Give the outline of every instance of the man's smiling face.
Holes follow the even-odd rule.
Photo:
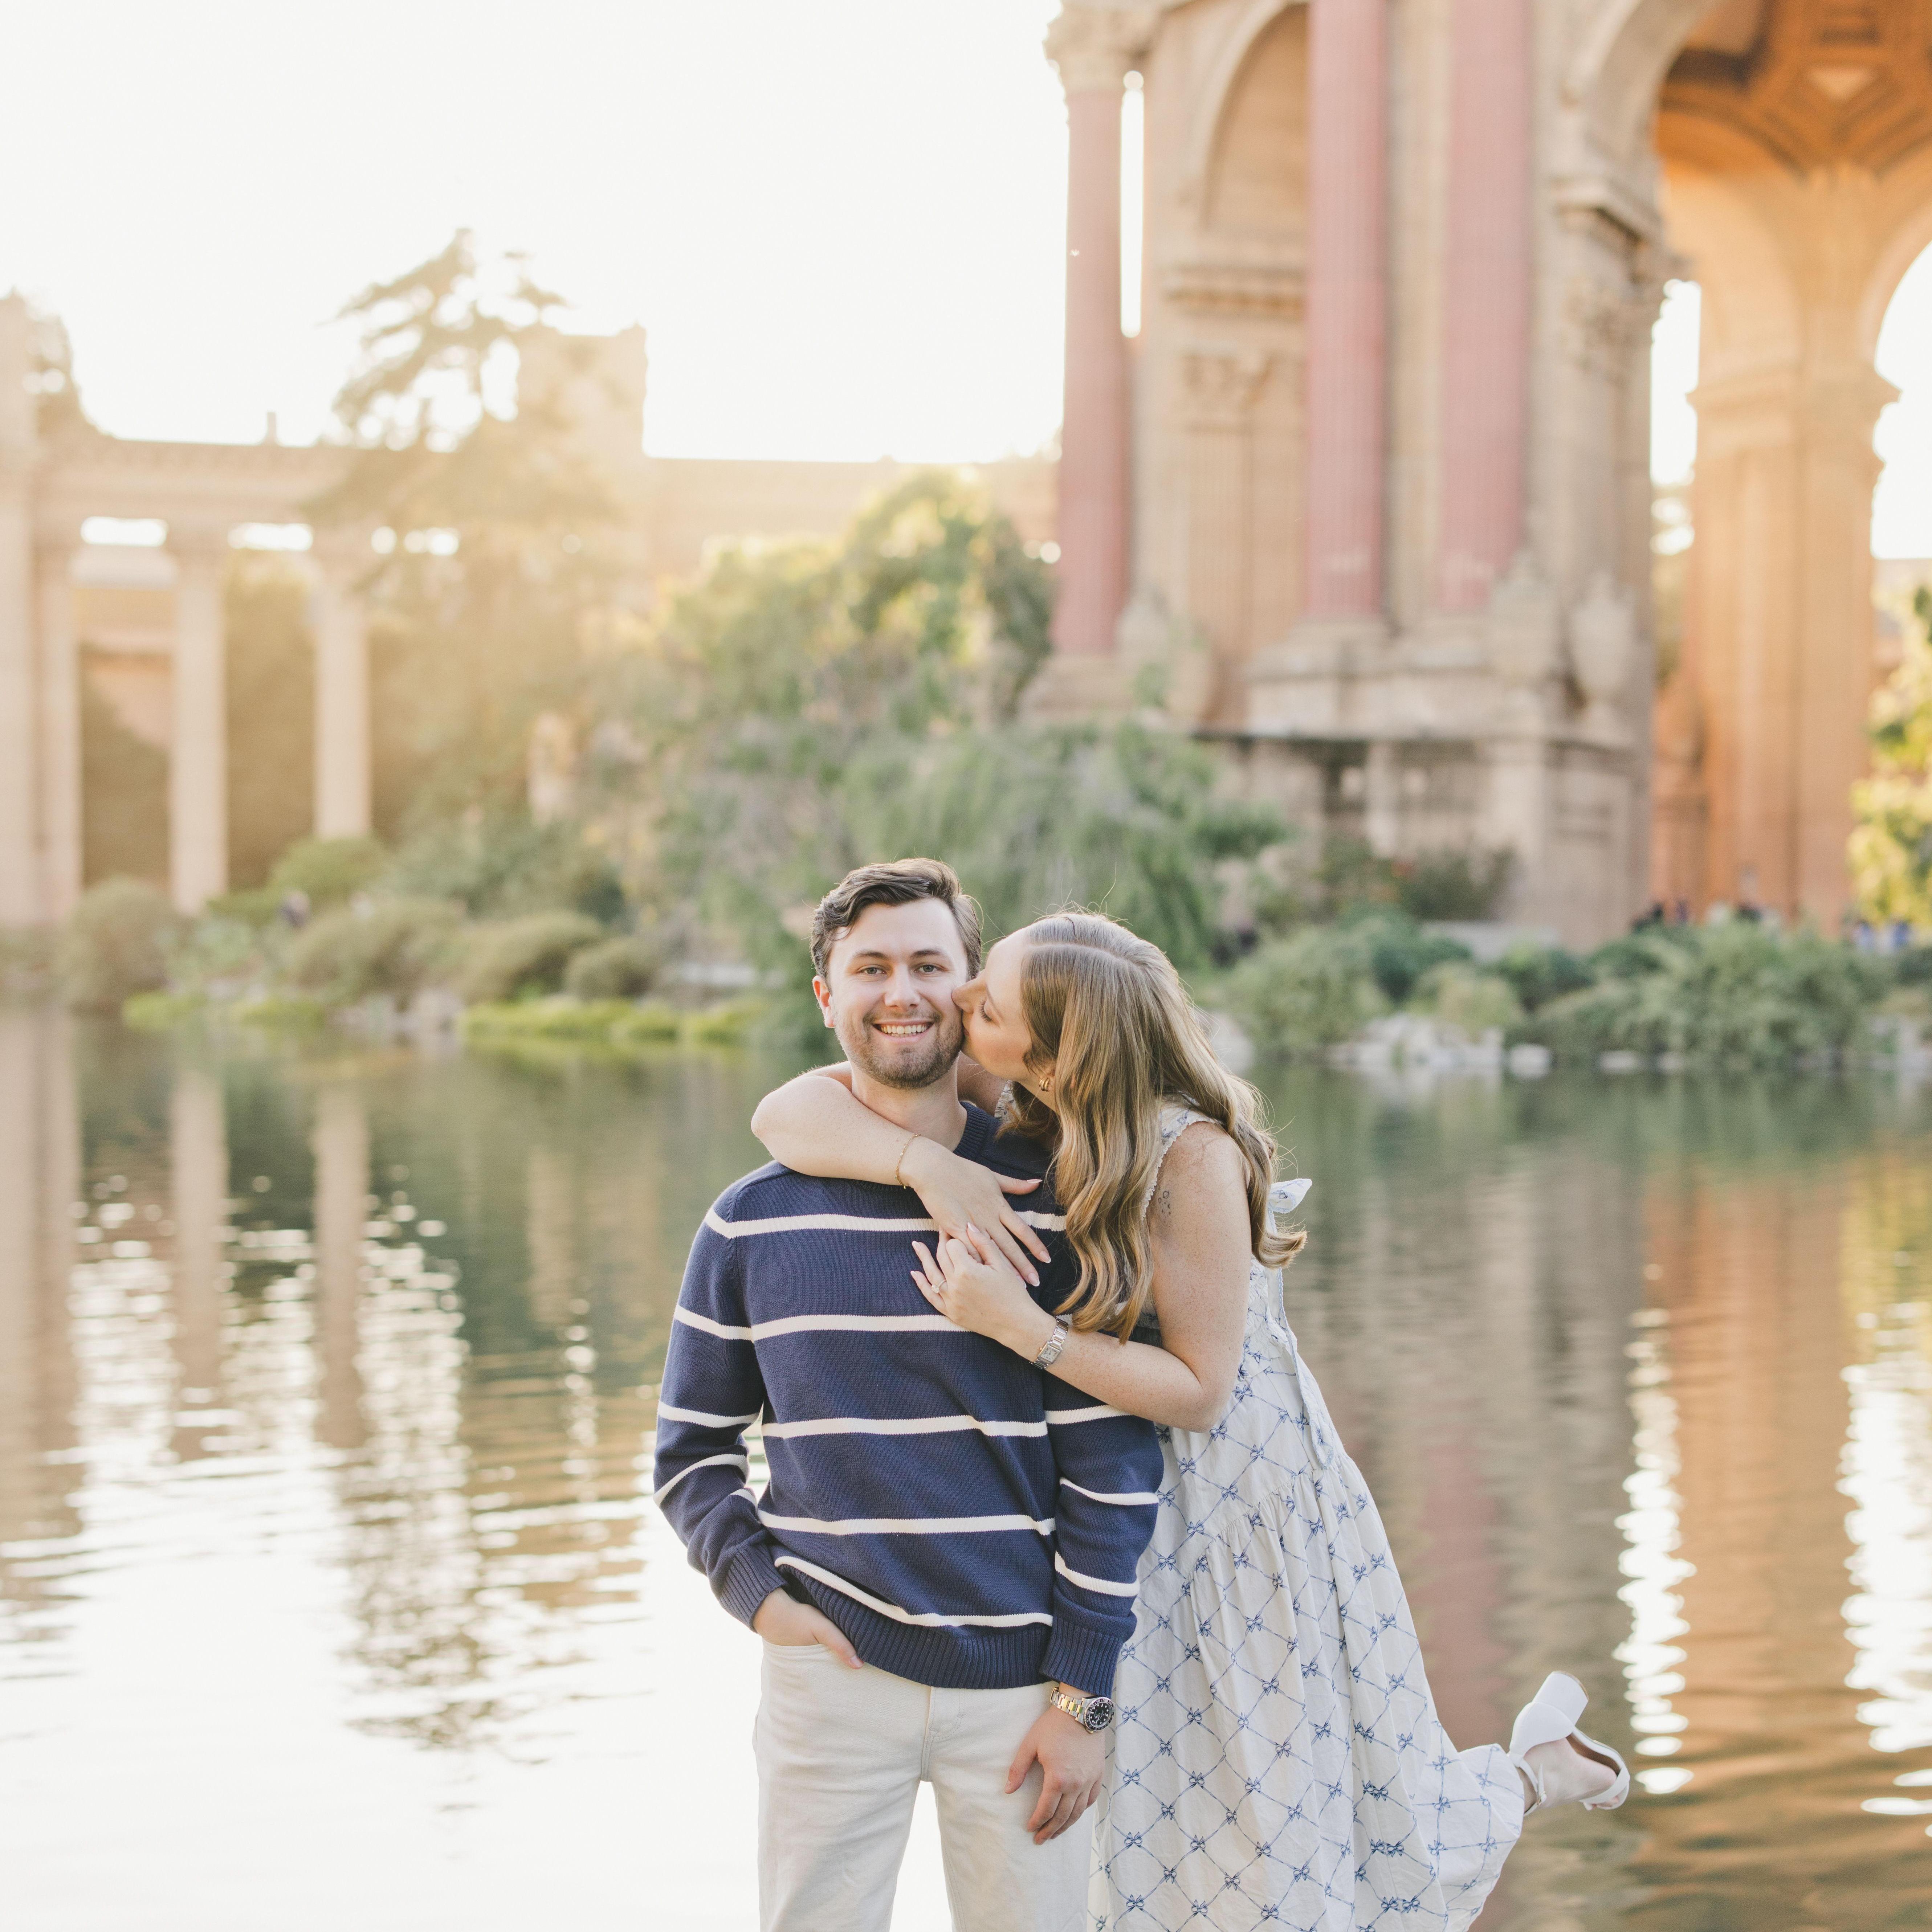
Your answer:
[[[965,951],[952,911],[940,901],[924,898],[905,904],[868,905],[830,950],[824,976],[814,980],[814,992],[853,1066],[881,1084],[903,1088],[924,1088],[944,1076],[962,1050],[964,1025],[952,994],[969,978]]]

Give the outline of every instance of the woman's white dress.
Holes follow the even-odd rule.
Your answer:
[[[1408,1608],[1380,1519],[1361,1475],[1345,1453],[1280,1307],[1280,1275],[1252,1267],[1244,1353],[1228,1414],[1211,1432],[1166,1430],[1159,1519],[1141,1566],[1136,1632],[1120,1660],[1112,1768],[1096,1819],[1091,1912],[1098,1932],[1447,1932],[1475,1918],[1522,1828],[1522,1783],[1499,1744],[1457,1752],[1438,1721]],[[1162,1156],[1198,1114],[1171,1107],[1162,1116]]]

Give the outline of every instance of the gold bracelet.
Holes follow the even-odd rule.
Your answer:
[[[907,1184],[903,1180],[902,1172],[904,1157],[920,1137],[917,1133],[909,1132],[906,1141],[902,1146],[895,1165],[894,1184],[902,1187]]]

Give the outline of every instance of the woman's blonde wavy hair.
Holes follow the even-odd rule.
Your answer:
[[[1010,1105],[1013,1130],[1055,1146],[1052,1175],[1079,1275],[1060,1312],[1075,1329],[1128,1336],[1145,1310],[1152,1286],[1152,1264],[1146,1210],[1161,1160],[1160,1116],[1163,1102],[1183,1102],[1223,1128],[1239,1148],[1245,1164],[1251,1252],[1265,1267],[1281,1268],[1304,1245],[1304,1233],[1271,1229],[1266,1212],[1276,1150],[1256,1090],[1216,1060],[1202,1020],[1172,964],[1160,950],[1102,914],[1072,911],[1047,916],[1025,928],[1021,984],[1022,1015],[1031,1037],[1028,1064],[1040,1072],[1052,1066],[1055,1110],[1016,1083]]]

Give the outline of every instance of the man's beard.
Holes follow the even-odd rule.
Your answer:
[[[934,1012],[933,1028],[917,1042],[922,1051],[910,1054],[903,1044],[888,1058],[885,1043],[865,1020],[837,1030],[851,1063],[869,1078],[892,1088],[914,1091],[932,1085],[944,1076],[962,1052],[964,1042],[963,1017],[956,1010]]]

